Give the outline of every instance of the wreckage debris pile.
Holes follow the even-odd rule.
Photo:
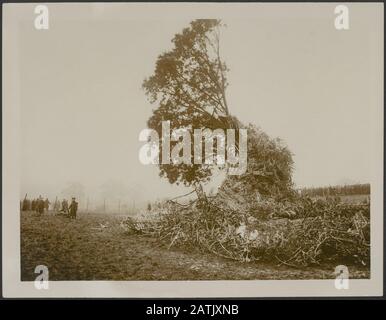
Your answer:
[[[297,267],[332,262],[340,264],[348,264],[369,265],[370,241],[370,204],[352,204],[342,203],[336,198],[313,199],[305,195],[301,195],[294,189],[292,180],[293,162],[291,153],[280,139],[272,139],[259,128],[253,125],[245,126],[239,122],[238,126],[248,128],[248,164],[245,174],[226,177],[215,196],[184,205],[171,201],[166,202],[157,208],[152,208],[156,215],[149,213],[149,219],[128,219],[122,224],[127,231],[142,233],[159,239],[170,247],[176,246],[208,252],[227,258],[245,262],[261,260],[275,261],[279,264]]]
[[[173,202],[164,203],[161,208],[155,208],[161,213],[148,220],[144,219],[138,220],[129,217],[123,224],[126,230],[156,237],[170,247],[176,246],[188,249],[197,248],[205,252],[210,252],[222,257],[245,262],[261,260],[272,261],[282,264],[297,267],[328,262],[349,263],[363,265],[369,265],[370,239],[369,204],[347,204],[341,203],[335,199],[315,200],[304,197],[298,197],[296,201],[279,203],[273,200],[267,199],[246,204],[238,203],[243,199],[233,199],[227,194],[227,201],[218,196],[208,201],[205,205],[195,203],[190,205],[183,205]]]

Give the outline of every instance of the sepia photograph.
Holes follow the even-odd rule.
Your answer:
[[[318,296],[383,295],[383,69],[383,3],[150,3],[9,3],[3,5],[3,214],[3,295],[14,297],[115,297]]]

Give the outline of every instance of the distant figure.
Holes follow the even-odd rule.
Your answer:
[[[44,202],[44,207],[47,212],[49,209],[50,202],[49,201],[47,197]]]
[[[53,207],[53,210],[56,212],[60,211],[60,203],[57,199],[56,197]]]
[[[22,203],[22,211],[27,211],[31,210],[31,201],[28,199],[24,199]]]
[[[37,201],[37,211],[40,213],[38,214],[43,214],[45,206],[45,203],[42,197],[40,195]]]
[[[31,203],[31,209],[32,211],[36,211],[36,207],[37,201],[36,199],[33,199]]]
[[[73,196],[72,201],[69,207],[70,214],[70,218],[75,219],[76,219],[76,216],[78,208],[78,202],[75,201],[75,196],[74,198]]]
[[[63,209],[59,210],[65,214],[69,213],[68,212],[68,203],[66,199],[63,199],[62,204],[62,208]]]

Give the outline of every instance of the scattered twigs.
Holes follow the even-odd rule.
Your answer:
[[[186,194],[175,197],[176,198],[169,199],[169,201],[173,201],[180,198],[185,197],[195,192],[196,192],[196,190],[192,190],[192,191]]]
[[[283,261],[278,257],[275,255],[274,257],[280,262],[279,265],[279,266],[282,265],[286,265],[292,267],[297,267],[297,265],[289,263],[290,262],[287,262],[292,259],[287,260],[287,261]]]
[[[260,260],[277,260],[279,265],[285,265],[293,267],[305,266],[333,260],[341,262],[347,259],[354,263],[367,264],[369,260],[369,207],[341,204],[333,202],[300,201],[296,203],[296,210],[291,208],[290,204],[282,204],[271,201],[264,203],[264,210],[271,210],[270,205],[276,211],[279,207],[280,216],[286,216],[284,210],[293,210],[299,216],[295,219],[290,214],[285,218],[275,218],[272,214],[270,219],[255,219],[250,211],[240,211],[228,205],[226,201],[215,198],[208,198],[205,206],[195,200],[186,205],[170,200],[163,204],[162,214],[156,215],[159,219],[138,220],[131,218],[127,219],[123,224],[126,229],[134,232],[156,237],[170,247],[175,246],[181,246],[185,248],[200,249],[228,259],[250,262]]]

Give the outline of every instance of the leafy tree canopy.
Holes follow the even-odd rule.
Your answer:
[[[229,113],[225,92],[227,85],[226,74],[227,68],[220,56],[220,29],[222,25],[220,20],[207,19],[191,21],[190,25],[172,39],[174,47],[171,51],[162,54],[157,58],[154,74],[144,81],[143,87],[151,103],[158,105],[148,121],[148,127],[157,131],[161,138],[162,121],[170,121],[171,128],[209,129],[226,128],[230,127],[232,122]],[[176,165],[172,164],[160,164],[160,175],[167,177],[170,183],[183,183],[187,186],[209,180],[213,169],[211,165],[185,164]]]

